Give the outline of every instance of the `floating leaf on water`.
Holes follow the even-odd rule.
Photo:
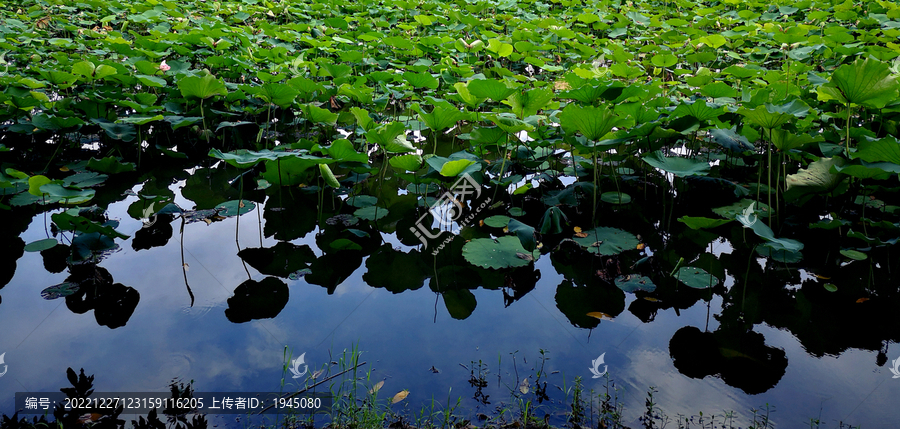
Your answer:
[[[403,400],[409,395],[409,391],[407,390],[403,390],[394,395],[391,401],[391,404],[395,404]]]
[[[870,300],[870,298],[862,297],[864,298],[860,298],[855,301],[857,303],[862,303]]]
[[[646,297],[642,298],[650,302],[659,302],[659,299],[651,297]]]
[[[617,205],[621,205],[628,204],[633,200],[627,193],[616,192],[612,192],[606,192],[600,195],[601,201],[612,204]]]
[[[488,238],[481,238],[475,239],[465,244],[462,250],[464,256],[466,260],[474,265],[484,268],[499,269],[525,266],[532,262],[533,258],[530,260],[523,259],[518,255],[523,254],[530,254],[522,245],[519,239],[513,236],[503,236],[495,240]]]
[[[827,283],[822,286],[828,291],[831,292],[835,292],[838,290],[837,286],[831,283]]]
[[[38,240],[28,244],[24,247],[24,251],[29,252],[38,252],[49,249],[55,247],[58,243],[57,239],[51,238],[46,239]]]
[[[79,284],[70,282],[65,282],[44,289],[41,293],[41,297],[46,300],[51,300],[72,295],[77,292],[79,288]]]
[[[354,212],[354,216],[364,220],[374,221],[383,218],[388,215],[389,211],[385,208],[374,206],[369,206],[358,209]]]
[[[640,290],[648,292],[652,292],[656,289],[656,285],[647,277],[634,274],[619,276],[615,281],[616,286],[625,292],[633,293],[634,292]]]
[[[529,381],[527,377],[523,379],[519,386],[519,390],[522,394],[526,394],[529,392],[530,388]]]
[[[370,394],[374,394],[378,392],[383,386],[384,384],[384,380],[382,380],[374,385],[369,391],[368,393]]]
[[[244,214],[251,211],[256,207],[255,203],[249,200],[233,200],[221,203],[216,206],[215,209],[218,215],[226,217],[230,217]]]
[[[679,269],[676,275],[679,281],[692,288],[701,289],[705,289],[716,285],[720,282],[716,277],[701,268],[688,266]]]
[[[627,250],[635,249],[640,242],[634,235],[623,230],[609,227],[599,227],[581,234],[588,234],[583,237],[577,234],[574,241],[591,252],[603,255],[615,255]]]

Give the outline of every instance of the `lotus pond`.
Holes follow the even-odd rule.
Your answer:
[[[561,426],[572,416],[573,385],[579,377],[586,392],[615,394],[626,425],[637,426],[650,388],[657,408],[671,418],[732,412],[741,425],[762,412],[786,427],[850,424],[889,428],[899,420],[900,375],[900,261],[900,92],[900,4],[889,1],[502,1],[136,0],[26,0],[0,3],[0,327],[0,412],[12,416],[14,391],[54,391],[66,384],[66,367],[94,374],[97,392],[165,392],[171,381],[192,382],[197,391],[292,391],[332,370],[343,350],[358,347],[367,363],[364,388],[396,413],[451,411],[477,424],[479,414],[501,421],[516,413]],[[296,380],[287,367],[302,353],[310,370]]]

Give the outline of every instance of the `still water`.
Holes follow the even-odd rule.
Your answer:
[[[476,413],[494,414],[496,408],[517,409],[511,397],[526,376],[533,382],[544,350],[544,372],[551,401],[540,405],[535,413],[562,425],[566,408],[563,390],[581,376],[585,389],[616,394],[625,407],[625,423],[637,426],[648,388],[656,388],[655,401],[666,416],[717,415],[733,410],[739,425],[746,425],[754,408],[784,427],[800,427],[815,418],[833,428],[842,422],[869,427],[892,427],[899,419],[900,379],[892,379],[891,360],[900,357],[895,328],[870,326],[865,311],[850,314],[810,309],[823,303],[815,291],[797,299],[795,292],[815,281],[807,272],[794,272],[795,284],[784,284],[775,294],[736,292],[734,270],[727,265],[723,291],[705,292],[667,306],[666,292],[649,299],[618,291],[584,292],[612,286],[589,283],[577,271],[580,259],[568,261],[544,255],[528,270],[534,287],[517,287],[509,277],[499,286],[462,285],[462,292],[438,293],[431,274],[416,277],[407,253],[423,264],[437,264],[426,250],[403,243],[393,234],[380,234],[375,248],[364,256],[330,258],[312,269],[341,271],[314,285],[302,273],[282,277],[289,299],[278,312],[284,293],[262,305],[274,314],[238,308],[235,289],[249,279],[260,281],[267,277],[237,257],[239,248],[270,248],[287,241],[296,247],[309,246],[313,259],[324,259],[316,238],[319,229],[296,233],[273,230],[278,213],[297,217],[296,208],[272,209],[273,197],[242,216],[182,225],[181,220],[161,215],[150,229],[165,238],[151,246],[138,242],[143,224],[125,212],[138,197],[131,195],[109,205],[107,215],[120,221],[118,230],[128,236],[98,264],[117,283],[133,289],[84,309],[67,303],[65,298],[42,299],[41,290],[65,281],[74,268],[58,273],[47,272],[39,252],[26,252],[16,262],[11,280],[0,291],[0,350],[9,369],[0,380],[0,412],[12,415],[14,392],[54,391],[67,386],[66,367],[96,375],[94,387],[97,392],[165,392],[172,381],[193,382],[195,390],[225,392],[278,391],[292,388],[294,381],[284,369],[286,346],[295,358],[303,353],[311,372],[326,367],[344,351],[358,346],[370,385],[383,380],[382,399],[406,389],[410,395],[391,409],[416,414],[433,399],[443,406],[462,400],[458,413],[473,420]],[[47,238],[50,212],[35,215],[19,237],[26,243]],[[486,375],[489,405],[474,400],[470,377],[479,360]],[[733,250],[727,239],[716,240],[710,252],[727,261]],[[592,378],[591,363],[602,354],[609,378]],[[751,260],[748,284],[765,280],[760,263]],[[195,205],[181,194],[183,180],[170,187],[180,207]],[[746,324],[732,314],[742,304],[747,315],[764,323]],[[213,417],[216,424],[241,426],[231,417]],[[592,310],[606,313],[602,321],[583,315]],[[737,258],[747,267],[747,252]],[[784,303],[788,293],[798,304]],[[234,240],[240,218],[239,243]]]

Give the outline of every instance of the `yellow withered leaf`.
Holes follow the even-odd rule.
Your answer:
[[[407,390],[403,390],[394,395],[391,401],[391,404],[395,404],[403,400],[409,395],[409,391]]]
[[[585,314],[588,316],[603,320],[611,320],[614,318],[613,317],[605,313],[601,312],[590,312]]]
[[[59,170],[62,172],[67,172],[71,170],[68,167],[64,166],[62,168],[61,166]]]
[[[380,389],[384,384],[384,380],[382,380],[374,385],[369,391],[369,394],[374,394],[380,390]]]
[[[575,233],[580,233],[582,232],[582,228],[581,228],[577,226],[576,225],[573,229]]]
[[[867,301],[871,299],[864,297],[856,300],[856,303],[862,303]]]

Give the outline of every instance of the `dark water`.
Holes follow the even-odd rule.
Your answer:
[[[458,253],[463,240],[456,239],[446,255],[436,259],[407,237],[364,227],[371,235],[361,251],[323,252],[320,248],[340,235],[327,222],[316,222],[316,195],[297,192],[249,196],[265,203],[240,217],[239,244],[235,240],[237,217],[183,224],[180,218],[161,216],[147,229],[125,211],[138,197],[109,195],[108,218],[120,220],[119,231],[130,236],[96,264],[70,265],[55,275],[46,269],[41,253],[26,253],[2,269],[13,278],[0,291],[0,349],[9,371],[0,379],[0,411],[12,415],[14,391],[53,391],[68,385],[64,372],[68,366],[96,376],[95,391],[111,392],[165,391],[172,380],[193,381],[197,391],[280,391],[283,377],[289,390],[293,381],[283,369],[285,345],[297,356],[303,352],[311,370],[324,367],[344,351],[358,346],[372,385],[384,379],[383,399],[407,388],[410,397],[391,408],[417,413],[433,399],[443,405],[464,398],[459,413],[469,417],[501,407],[518,410],[510,395],[525,376],[533,383],[543,349],[550,401],[538,406],[537,415],[551,414],[553,422],[562,423],[565,397],[560,389],[581,377],[587,390],[606,392],[606,378],[591,379],[590,362],[603,353],[609,377],[625,407],[626,422],[636,426],[648,388],[656,388],[655,401],[668,416],[735,412],[736,422],[745,427],[753,409],[767,409],[782,427],[799,427],[814,417],[833,427],[840,421],[871,427],[892,427],[899,419],[900,379],[892,379],[891,360],[900,358],[896,283],[890,284],[891,256],[843,266],[787,266],[765,262],[731,241],[743,237],[740,227],[704,246],[707,238],[676,223],[671,233],[643,237],[658,259],[703,252],[722,262],[711,271],[724,271],[724,284],[712,290],[692,290],[660,278],[655,294],[624,293],[603,278],[628,269],[566,250],[539,258],[533,266],[502,273],[466,268]],[[309,275],[267,276],[241,262],[239,248],[272,248],[292,243],[292,255],[312,256]],[[4,214],[8,226],[4,236],[11,248],[47,237],[51,212],[31,214],[19,209]],[[41,298],[41,290],[71,278],[97,276],[104,285],[117,284],[89,303]],[[628,223],[639,211],[651,218],[657,207],[637,205],[606,220],[632,232],[664,229],[660,225]],[[469,380],[473,361],[484,364],[490,405],[476,403]],[[250,279],[273,286],[276,291],[258,306],[233,298],[242,288],[261,290],[263,286],[245,283]],[[183,195],[192,190],[183,179],[170,186],[179,207],[190,208],[196,203]],[[843,287],[836,293],[825,291],[812,268]],[[810,231],[805,260],[817,262],[820,251]],[[613,320],[598,320],[585,315],[593,310],[608,314]],[[855,302],[867,287],[873,299]],[[401,223],[415,220],[412,205]],[[434,282],[434,267],[438,267],[443,285]],[[185,284],[182,253],[193,301]],[[219,424],[233,424],[233,417],[223,417]],[[329,208],[322,220],[338,214]]]

